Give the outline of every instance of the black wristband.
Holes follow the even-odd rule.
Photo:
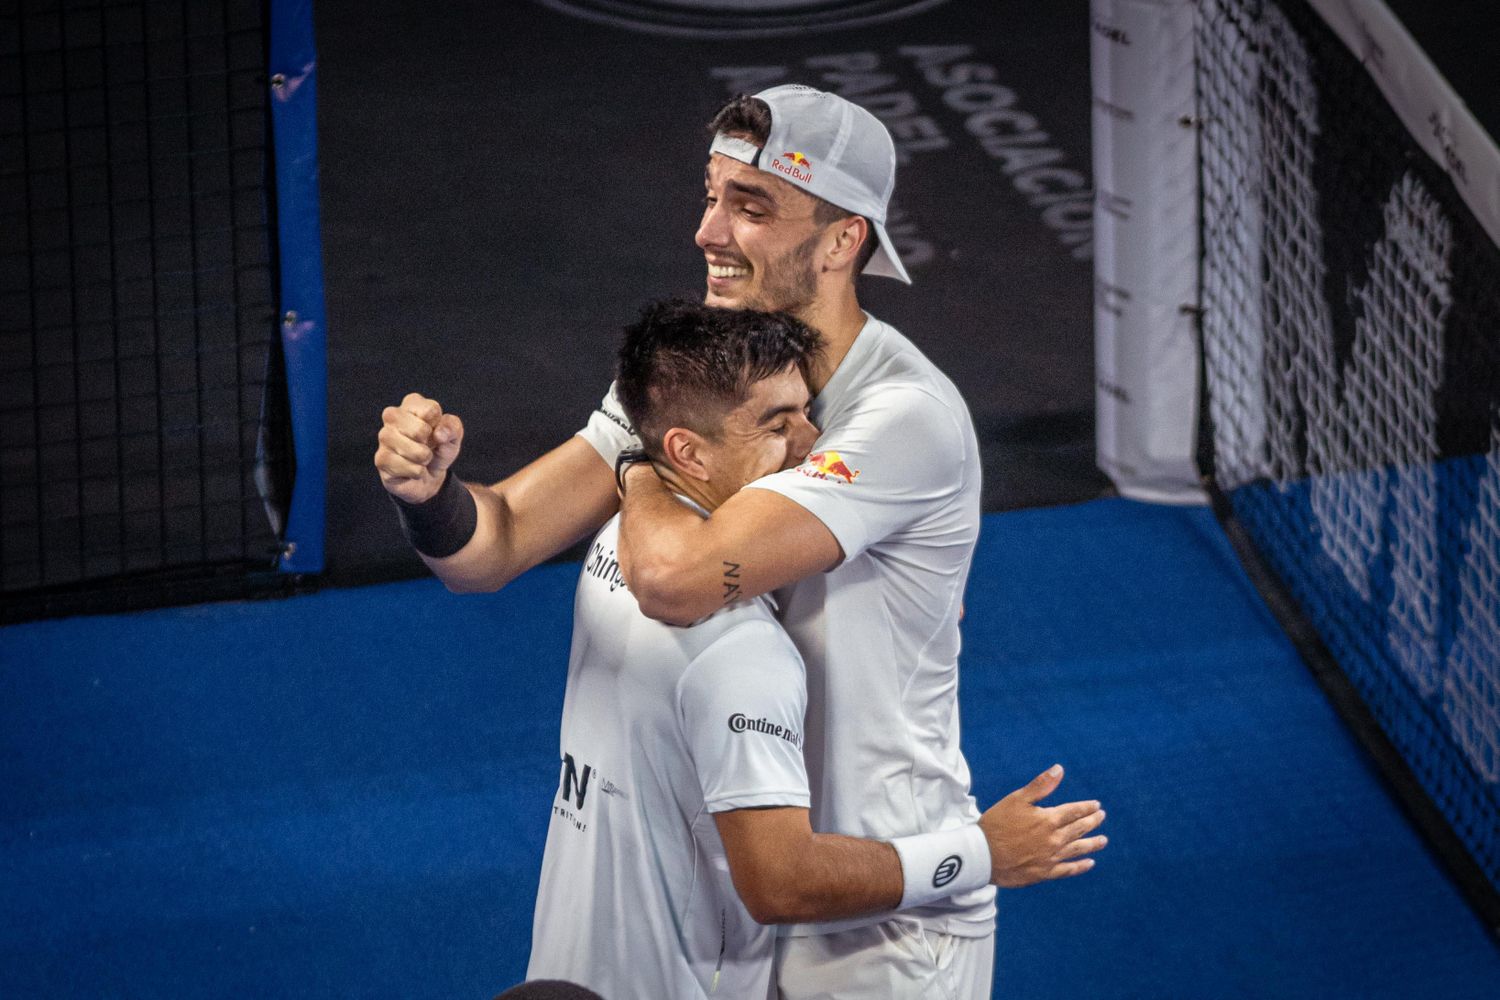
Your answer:
[[[652,461],[643,448],[623,449],[617,456],[615,467],[615,474],[618,491],[622,497],[625,493],[624,478],[625,469],[634,464]]]
[[[411,504],[393,495],[404,535],[418,552],[433,558],[445,558],[459,551],[471,540],[477,529],[477,504],[471,492],[456,476],[449,472],[437,493],[423,503]]]

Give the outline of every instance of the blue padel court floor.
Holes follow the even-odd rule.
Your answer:
[[[0,631],[0,997],[319,997],[488,998],[523,977],[543,835],[557,776],[557,739],[576,566],[541,567],[496,596],[455,597],[429,579],[279,600],[17,625]],[[1001,894],[995,996],[1021,998],[1492,998],[1500,994],[1500,951],[1417,838],[1246,580],[1208,512],[1109,501],[988,516],[968,589],[961,693],[965,746],[985,805],[1058,760],[1069,769],[1061,795],[1104,800],[1111,843],[1087,877]]]

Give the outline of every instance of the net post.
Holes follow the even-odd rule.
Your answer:
[[[311,0],[270,0],[268,75],[274,155],[280,293],[279,312],[296,461],[295,483],[278,568],[283,573],[315,573],[323,570],[327,465],[327,389],[326,326],[321,259],[316,139],[316,61]]]
[[[1096,463],[1123,496],[1151,503],[1203,504],[1193,460],[1197,357],[1189,318],[1181,306],[1197,297],[1196,197],[1197,175],[1193,144],[1194,80],[1191,39],[1195,15],[1192,0],[1091,0],[1094,163],[1097,197],[1095,217],[1095,299]]]

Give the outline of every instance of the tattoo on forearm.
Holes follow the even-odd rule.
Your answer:
[[[735,599],[740,593],[740,586],[738,582],[740,575],[741,564],[728,561],[724,561],[723,602],[727,603]]]

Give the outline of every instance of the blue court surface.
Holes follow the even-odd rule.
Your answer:
[[[534,570],[499,595],[457,598],[429,580],[254,602],[29,624],[0,629],[0,997],[490,997],[523,977],[542,840],[557,779],[557,736],[576,566]],[[1061,796],[1104,800],[1111,844],[1087,877],[1001,894],[995,996],[1023,998],[1409,997],[1492,998],[1500,994],[1500,951],[1429,856],[1243,576],[1208,512],[1108,501],[988,516],[968,591],[962,688],[965,746],[985,805],[1057,760],[1069,768]]]

